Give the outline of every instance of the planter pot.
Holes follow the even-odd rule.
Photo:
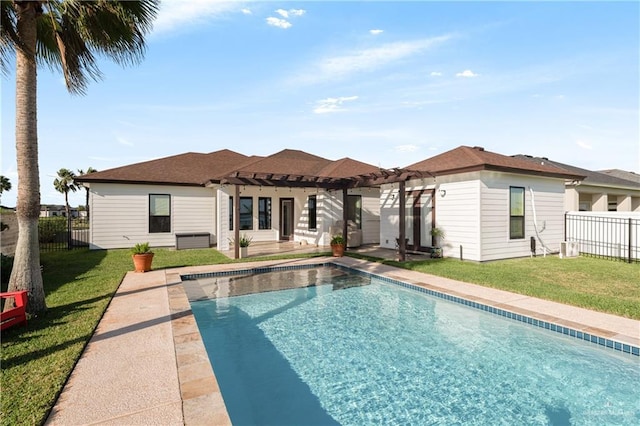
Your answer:
[[[333,257],[341,257],[344,255],[345,245],[341,244],[333,244],[331,245]]]
[[[442,248],[438,247],[435,247],[431,249],[431,258],[442,258]]]
[[[247,258],[248,256],[248,247],[240,247],[239,250],[239,257],[242,258]]]
[[[134,266],[135,272],[146,272],[151,270],[151,266],[154,254],[152,253],[145,254],[136,254],[132,255]]]

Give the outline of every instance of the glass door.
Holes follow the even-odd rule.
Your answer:
[[[293,240],[294,222],[294,202],[293,198],[281,198],[280,201],[280,240]]]

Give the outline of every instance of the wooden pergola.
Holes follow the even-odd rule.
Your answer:
[[[226,185],[231,185],[235,187],[233,222],[234,230],[234,241],[239,241],[240,237],[240,186],[254,186],[300,188],[316,188],[342,191],[343,201],[347,198],[348,190],[355,188],[378,187],[384,184],[399,183],[399,261],[404,261],[406,257],[406,234],[405,229],[406,201],[405,184],[409,180],[435,176],[430,173],[421,171],[397,168],[381,169],[376,172],[349,177],[333,177],[274,173],[246,172],[236,171],[222,178],[217,182],[210,182]],[[347,240],[347,210],[343,207],[343,225],[342,234]],[[234,258],[239,258],[240,246],[234,243]]]

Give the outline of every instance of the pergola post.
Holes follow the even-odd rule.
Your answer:
[[[240,238],[240,220],[239,216],[240,210],[240,186],[235,184],[235,190],[233,206],[233,216],[234,238],[234,259],[239,259],[240,255],[240,248],[239,244]]]
[[[348,245],[348,234],[347,230],[348,228],[347,224],[348,218],[347,205],[348,191],[346,187],[343,187],[342,191],[343,205],[343,227],[342,231],[343,237],[345,241],[345,250]]]
[[[406,220],[406,200],[405,181],[399,181],[399,238],[398,242],[399,252],[399,261],[403,262],[406,258],[406,238],[405,234],[406,226],[405,224]]]

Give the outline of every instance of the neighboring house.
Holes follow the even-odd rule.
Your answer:
[[[90,247],[96,249],[121,248],[130,247],[139,242],[148,242],[153,246],[176,246],[176,234],[210,234],[210,243],[225,251],[238,235],[245,235],[256,241],[295,241],[321,245],[329,245],[329,230],[336,222],[345,223],[351,219],[361,230],[363,244],[379,243],[379,188],[358,186],[363,179],[359,175],[370,175],[380,171],[377,167],[347,158],[333,161],[297,150],[284,150],[266,157],[248,156],[225,149],[207,154],[188,153],[84,175],[75,179],[90,189]]]
[[[640,174],[630,171],[626,171],[618,169],[608,169],[604,170],[599,170],[598,172],[619,178],[635,182],[640,185]]]
[[[640,183],[637,178],[632,178],[637,175],[629,172],[611,171],[607,173],[592,171],[553,161],[543,157],[535,157],[527,155],[518,155],[513,157],[536,163],[550,165],[561,168],[570,173],[585,176],[580,180],[566,180],[565,211],[593,211],[604,212],[609,211],[632,212],[640,212]],[[625,175],[627,178],[620,177]]]
[[[64,205],[56,205],[42,204],[40,211],[40,217],[46,218],[53,217],[66,217],[66,209]],[[81,212],[76,208],[71,208],[70,211],[71,217],[74,218],[81,216]]]
[[[468,260],[485,261],[526,256],[531,254],[531,238],[536,240],[536,254],[543,254],[543,246],[557,252],[564,237],[564,180],[580,180],[585,176],[546,164],[536,164],[525,160],[486,151],[482,148],[463,146],[408,166],[402,170],[413,175],[404,182],[381,185],[380,210],[381,229],[380,242],[381,247],[394,248],[398,237],[403,233],[411,250],[428,251],[432,244],[431,229],[434,225],[444,231],[443,252],[445,257],[460,257]],[[405,232],[399,229],[403,200],[405,205]]]

